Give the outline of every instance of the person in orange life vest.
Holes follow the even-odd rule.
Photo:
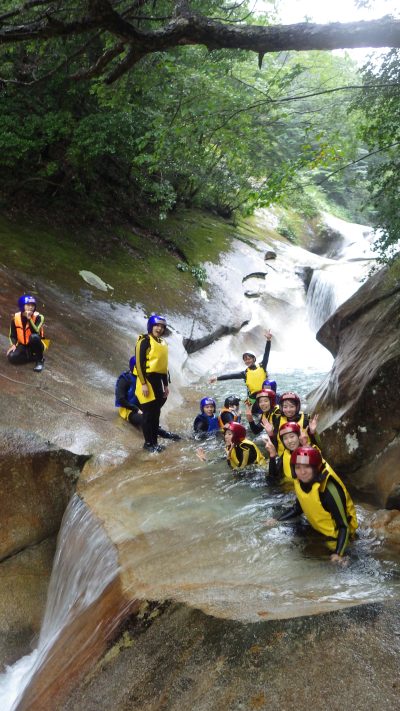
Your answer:
[[[276,405],[276,393],[271,389],[266,389],[256,393],[256,401],[258,408],[261,412],[261,416],[258,422],[255,421],[250,401],[246,402],[246,418],[249,423],[251,431],[256,435],[265,432],[275,442],[277,439],[277,432],[279,425],[280,417],[280,413],[279,409]]]
[[[309,437],[300,427],[298,423],[292,422],[286,422],[279,427],[279,436],[284,448],[282,455],[278,456],[277,449],[274,443],[269,439],[266,441],[265,446],[270,456],[269,465],[269,478],[274,481],[278,481],[282,480],[293,483],[293,479],[291,463],[291,455],[294,450],[309,443]],[[313,435],[310,435],[311,443],[316,446]]]
[[[240,405],[240,398],[234,395],[231,395],[226,398],[224,402],[224,406],[221,410],[218,418],[219,422],[219,427],[222,431],[230,421],[240,422],[241,418],[241,415],[239,407]]]
[[[305,431],[308,436],[308,444],[314,443],[319,444],[318,436],[316,432],[318,421],[318,415],[316,414],[312,417],[300,410],[301,406],[300,398],[296,393],[289,391],[290,392],[285,392],[280,395],[279,407],[282,414],[280,420],[280,425],[282,425],[286,422],[294,422],[298,423],[301,429]],[[278,454],[283,455],[284,447],[278,433]]]
[[[270,527],[279,522],[288,521],[303,513],[313,528],[324,536],[327,547],[332,551],[330,558],[332,562],[344,563],[343,557],[347,547],[358,526],[355,508],[349,493],[341,480],[328,463],[323,460],[320,451],[314,447],[306,446],[295,449],[291,456],[291,461],[296,499],[294,506],[286,511],[277,519],[271,518],[265,522]]]
[[[246,382],[248,397],[254,401],[256,392],[261,390],[263,381],[267,378],[267,371],[266,371],[270,353],[272,334],[270,330],[264,333],[266,340],[265,351],[261,363],[257,364],[256,359],[256,355],[250,351],[243,352],[243,359],[246,369],[240,372],[224,374],[219,376],[212,376],[208,382],[213,383],[217,381],[222,381],[234,379],[242,379]]]
[[[168,348],[163,336],[167,327],[166,318],[154,313],[147,321],[147,333],[138,337],[135,350],[137,379],[135,393],[143,414],[142,428],[145,441],[143,448],[151,452],[159,452],[164,449],[164,445],[158,445],[158,433],[161,408],[165,403],[169,393]]]
[[[259,464],[265,467],[266,463],[265,457],[262,454],[257,445],[246,438],[246,429],[242,424],[235,422],[229,422],[226,426],[224,431],[225,447],[226,456],[229,466],[233,469],[243,469],[247,466],[253,464]]]
[[[6,354],[9,362],[14,365],[24,364],[28,362],[37,361],[33,371],[41,372],[44,365],[44,342],[43,344],[44,331],[43,327],[44,319],[43,315],[36,311],[36,300],[32,295],[25,294],[19,298],[18,303],[19,311],[15,313],[10,325],[9,338],[11,344]]]

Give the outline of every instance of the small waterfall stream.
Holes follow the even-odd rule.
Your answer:
[[[58,545],[49,586],[46,609],[36,650],[21,659],[5,673],[0,676],[0,689],[1,711],[8,711],[17,707],[24,690],[32,679],[49,661],[54,646],[57,640],[72,622],[96,600],[100,597],[110,583],[116,578],[118,571],[117,551],[106,535],[100,523],[82,500],[76,494],[71,500],[66,510],[58,538]],[[68,666],[72,660],[66,659],[62,674],[68,677]],[[88,637],[82,642],[87,646],[89,654],[93,640]],[[103,621],[99,620],[98,625],[102,625]]]

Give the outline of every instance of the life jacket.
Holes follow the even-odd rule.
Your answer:
[[[259,392],[262,388],[262,383],[268,378],[267,373],[265,369],[259,365],[254,366],[256,367],[250,367],[246,369],[245,374],[245,380],[249,395]]]
[[[262,413],[260,420],[260,424],[267,422],[273,426],[275,432],[279,428],[280,420],[280,412],[278,407],[274,405],[274,408],[267,413]]]
[[[246,458],[245,453],[241,463],[240,461],[239,461],[236,450],[240,448],[244,452],[249,446],[256,454],[256,458],[254,462],[251,462],[251,464],[257,464],[264,465],[266,464],[266,460],[257,446],[250,440],[244,439],[242,442],[234,446],[229,454],[229,463],[233,469],[243,468],[247,465],[243,463],[243,461],[246,462]],[[247,447],[243,447],[244,444]]]
[[[19,311],[14,314],[14,321],[16,329],[16,333],[18,342],[19,343],[25,346],[29,344],[29,340],[32,334],[30,326],[29,320],[26,321],[25,328],[22,319],[22,313]],[[40,313],[35,311],[32,316],[32,320],[35,324],[37,319],[40,315]],[[42,340],[44,336],[44,330],[42,326],[39,330],[38,334]]]
[[[355,508],[351,498],[346,488],[340,478],[332,469],[329,464],[325,463],[324,470],[328,473],[322,482],[317,481],[313,484],[309,493],[304,492],[298,479],[294,479],[294,485],[296,496],[307,519],[313,528],[329,538],[337,539],[338,535],[338,531],[335,521],[329,512],[324,509],[321,502],[319,494],[324,491],[330,478],[334,479],[342,488],[345,494],[346,504],[346,513],[349,525],[349,534],[352,535],[358,527]]]
[[[146,372],[153,373],[167,374],[168,370],[168,345],[164,339],[155,339],[150,333],[139,336],[136,345],[136,362],[135,371],[141,378],[140,365],[140,355],[139,357],[140,344],[143,338],[149,337],[149,347],[146,353]]]
[[[138,399],[140,404],[152,402],[155,398],[154,390],[150,382],[145,377],[146,373],[168,374],[168,347],[165,339],[156,339],[150,334],[144,334],[138,337],[135,349],[136,361],[136,365],[133,373],[138,376],[136,384],[136,389],[135,393]],[[149,341],[149,347],[146,352],[146,372],[143,374],[140,364],[140,345],[142,340],[148,336]],[[141,387],[145,382],[148,386],[149,392],[149,396],[144,396]]]
[[[139,407],[139,402],[135,394],[136,383],[137,377],[130,371],[126,371],[120,374],[116,382],[115,389],[115,407],[125,407],[125,405],[122,405],[118,398],[118,392],[121,379],[129,383],[129,387],[126,393],[125,398],[127,402],[131,405],[135,407]]]
[[[241,416],[236,414],[233,414],[231,410],[229,408],[223,407],[220,411],[218,418],[218,425],[221,430],[225,429],[225,425],[222,419],[221,415],[225,412],[229,412],[234,417],[229,421],[240,422],[241,418]]]
[[[289,420],[286,416],[281,414],[280,418],[279,427],[280,427],[288,421],[292,422],[296,422],[300,427],[300,429],[305,431],[309,423],[309,416],[304,413],[305,412],[301,412],[293,418]],[[279,457],[284,454],[285,448],[281,439],[279,435],[279,429],[277,435],[277,441],[278,445],[277,449]],[[306,432],[308,440],[305,446],[314,446],[310,438]]]

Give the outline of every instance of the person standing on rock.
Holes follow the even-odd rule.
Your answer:
[[[132,356],[129,362],[129,370],[122,372],[117,379],[115,389],[115,406],[119,408],[119,414],[121,418],[127,421],[136,428],[142,430],[143,428],[143,413],[140,408],[140,404],[135,394],[137,377],[133,372],[136,364],[136,357]],[[176,441],[181,439],[180,435],[165,430],[160,426],[157,433],[159,437]]]
[[[352,500],[346,488],[340,478],[322,458],[320,451],[314,447],[304,446],[296,449],[291,456],[291,464],[296,500],[294,506],[286,511],[277,519],[271,518],[266,521],[266,525],[270,527],[280,522],[292,520],[303,513],[313,528],[324,536],[327,547],[332,551],[330,558],[332,562],[342,563],[344,554],[350,541],[358,526],[355,508]]]
[[[136,364],[135,368],[137,379],[135,393],[143,413],[142,428],[145,441],[144,449],[155,453],[163,450],[164,446],[158,444],[158,433],[161,408],[165,403],[169,393],[168,352],[168,346],[163,337],[167,327],[166,318],[154,313],[147,321],[147,334],[140,335],[137,340],[135,350]]]
[[[44,337],[44,316],[36,311],[36,299],[31,295],[25,294],[18,299],[18,303],[19,311],[16,312],[11,322],[9,334],[10,346],[6,354],[9,362],[14,365],[19,365],[35,361],[36,364],[33,370],[36,372],[41,372],[44,366],[44,355],[45,346],[43,341]]]
[[[272,335],[271,331],[267,330],[264,334],[266,339],[266,343],[263,357],[261,362],[257,364],[255,353],[248,351],[244,352],[242,357],[246,368],[244,371],[233,373],[224,374],[219,376],[213,376],[209,379],[209,383],[234,379],[244,379],[247,387],[248,397],[252,403],[254,403],[256,393],[262,389],[262,384],[267,377],[267,366],[270,352]]]

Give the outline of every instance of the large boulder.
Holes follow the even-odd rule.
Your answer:
[[[57,534],[65,508],[74,490],[81,468],[88,457],[57,448],[38,437],[23,430],[9,430],[1,429],[0,434],[0,478],[2,495],[0,501],[0,561],[22,550]]]
[[[352,483],[361,489],[372,491],[384,506],[389,500],[391,508],[396,507],[397,496],[400,509],[400,471],[398,464],[400,453],[400,411],[398,406],[400,390],[400,285],[388,268],[384,268],[368,279],[355,295],[343,304],[322,327],[316,337],[336,357],[331,372],[313,395],[313,409],[320,412],[323,446],[328,458],[333,461],[337,470],[351,478]]]

